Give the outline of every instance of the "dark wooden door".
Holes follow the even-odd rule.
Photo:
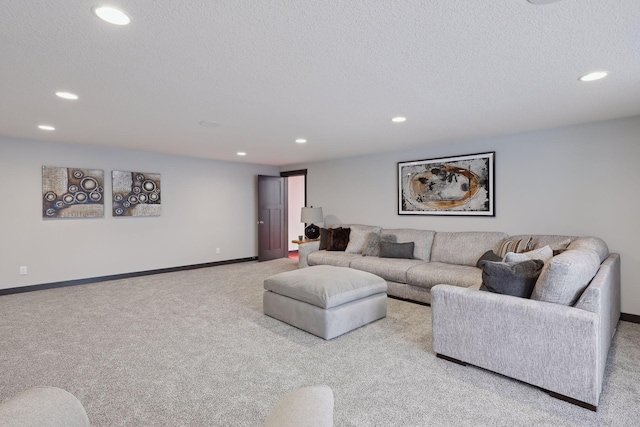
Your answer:
[[[268,176],[258,175],[258,244],[259,248],[258,261],[265,261],[285,257],[288,252],[286,241],[287,231],[287,193],[286,178],[282,177]]]

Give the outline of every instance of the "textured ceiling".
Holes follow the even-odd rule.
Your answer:
[[[236,161],[280,165],[424,146],[456,140],[512,133],[640,114],[640,0],[567,0],[543,6],[520,0],[319,0],[315,1],[269,0],[113,0],[109,4],[122,8],[132,17],[131,25],[120,27],[101,22],[90,12],[101,0],[2,0],[0,14],[0,135],[30,139],[116,147]],[[577,77],[595,70],[609,70],[608,78],[586,84]],[[58,89],[78,93],[79,101],[66,101],[53,96]],[[54,133],[36,129],[42,123],[55,125]],[[198,124],[205,119],[221,123],[210,129]],[[389,119],[398,115],[407,116],[406,123],[395,124]],[[304,145],[294,143],[300,136],[310,141]],[[247,151],[247,157],[236,157],[236,151]]]

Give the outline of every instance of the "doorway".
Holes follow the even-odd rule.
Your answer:
[[[305,224],[300,222],[301,208],[306,206],[306,178],[307,170],[298,170],[296,171],[282,172],[280,176],[285,177],[287,184],[287,197],[288,209],[287,222],[288,226],[287,247],[287,254],[289,258],[297,259],[298,255],[298,245],[291,242],[298,239],[299,235],[304,235]]]
[[[297,240],[299,235],[303,235],[305,224],[300,222],[301,209],[306,203],[306,176],[307,170],[299,170],[295,171],[283,172],[278,176],[258,176],[258,261],[264,261],[286,257],[297,257],[298,244],[292,243],[292,240]]]

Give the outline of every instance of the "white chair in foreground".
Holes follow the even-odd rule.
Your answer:
[[[64,390],[54,387],[39,386],[31,388],[0,404],[0,427],[89,427],[90,423],[83,406],[76,397]]]
[[[53,387],[33,387],[5,401],[0,404],[0,426],[5,427],[90,427],[89,420],[83,406],[76,397],[64,390]],[[332,390],[327,386],[312,386],[298,389],[287,394],[278,401],[266,420],[265,427],[333,427],[334,398]]]

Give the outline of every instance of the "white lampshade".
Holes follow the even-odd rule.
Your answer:
[[[301,211],[301,222],[311,224],[324,222],[323,212],[321,207],[303,207]]]

